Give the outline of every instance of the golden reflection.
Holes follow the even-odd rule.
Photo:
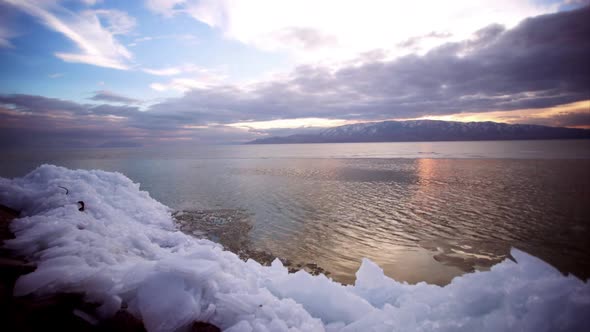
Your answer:
[[[432,178],[433,175],[435,170],[435,161],[432,159],[418,159],[417,162],[417,173],[419,180],[420,185],[422,186],[426,184],[426,180]]]

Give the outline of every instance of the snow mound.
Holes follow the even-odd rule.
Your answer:
[[[513,248],[512,255],[518,263],[506,260],[486,272],[477,272],[458,277],[445,287],[426,284],[409,285],[388,278],[376,264],[365,259],[358,272],[355,286],[343,286],[322,275],[314,276],[302,271],[290,275],[277,259],[268,268],[250,260],[244,263],[234,254],[207,240],[200,240],[184,234],[175,228],[169,209],[152,198],[123,174],[98,171],[71,170],[44,164],[24,177],[13,179],[0,178],[0,203],[23,212],[22,217],[13,221],[11,228],[17,238],[7,242],[7,247],[37,263],[37,270],[20,278],[15,287],[15,295],[40,294],[59,292],[85,292],[88,300],[101,303],[100,312],[104,317],[112,316],[125,302],[132,313],[143,320],[148,331],[174,331],[196,320],[208,321],[227,331],[566,331],[590,331],[590,285],[572,276],[564,276],[545,262]],[[86,203],[86,211],[80,212],[76,204],[80,199]],[[68,196],[60,186],[69,188]]]

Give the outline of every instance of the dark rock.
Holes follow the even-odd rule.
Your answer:
[[[101,330],[105,331],[122,332],[144,332],[146,331],[142,321],[134,316],[125,309],[120,309],[112,318],[107,320],[100,325]]]
[[[38,297],[40,296],[12,297],[8,299],[7,308],[2,308],[0,315],[4,326],[7,326],[6,331],[37,331],[48,330],[71,331],[98,331],[97,327],[79,316],[74,314],[74,310],[85,306],[82,294],[58,294],[57,295]]]
[[[19,212],[2,205],[0,205],[0,244],[3,244],[4,240],[11,239],[15,237],[10,230],[9,226],[11,221],[19,216]]]
[[[221,332],[221,330],[216,326],[206,322],[194,322],[191,327],[190,331],[193,332]]]
[[[2,271],[2,277],[6,274],[16,274],[20,275],[32,272],[36,269],[35,265],[26,262],[21,260],[10,258],[4,257],[0,257],[0,271]]]

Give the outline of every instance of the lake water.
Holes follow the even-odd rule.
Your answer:
[[[515,246],[547,261],[561,270],[587,279],[590,275],[590,141],[518,141],[273,145],[202,146],[190,148],[132,148],[5,151],[0,166],[0,177],[22,176],[44,162],[72,168],[120,171],[137,183],[153,197],[176,210],[181,230],[200,236],[206,236],[245,256],[261,260],[277,256],[289,261],[291,267],[330,272],[329,276],[340,282],[351,283],[363,256],[378,263],[390,277],[411,282],[447,283],[455,276],[476,269],[485,269],[505,258],[511,246]]]

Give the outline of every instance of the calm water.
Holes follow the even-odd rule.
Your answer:
[[[346,144],[215,146],[175,149],[116,149],[4,151],[0,169],[0,177],[22,176],[43,162],[74,168],[120,171],[138,183],[156,199],[179,211],[185,211],[183,230],[210,237],[237,251],[246,248],[289,259],[292,265],[313,263],[330,272],[331,277],[342,282],[351,282],[363,256],[373,259],[392,277],[411,282],[425,281],[444,284],[456,275],[475,269],[484,269],[505,258],[511,245],[543,258],[564,272],[572,272],[586,279],[590,274],[590,141],[500,141],[494,142],[378,143]]]

